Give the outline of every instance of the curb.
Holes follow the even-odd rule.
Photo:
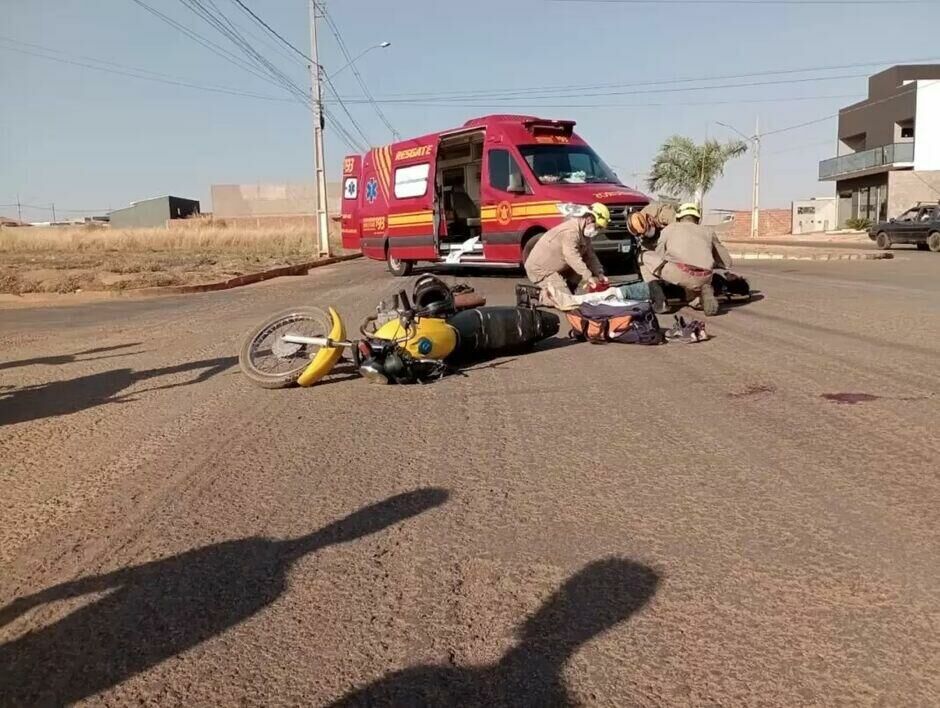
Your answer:
[[[305,275],[309,270],[362,257],[362,253],[356,253],[303,263],[235,277],[225,281],[211,283],[191,285],[142,288],[122,291],[117,296],[190,294],[225,290],[252,284],[279,277]]]
[[[846,249],[856,251],[875,250],[873,242],[866,237],[865,241],[836,240],[832,241],[822,240],[814,240],[796,241],[784,239],[745,239],[727,240],[721,241],[729,248],[736,248],[740,249],[757,248],[785,249],[794,248],[812,248],[827,251]]]
[[[736,260],[789,260],[812,261],[859,260],[878,260],[893,259],[895,254],[882,252],[862,253],[836,253],[832,252],[813,254],[792,254],[777,252],[730,252],[731,257]]]

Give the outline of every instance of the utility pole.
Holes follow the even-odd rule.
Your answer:
[[[17,195],[17,206],[18,220],[22,225],[22,213],[21,208],[20,197],[18,193]]]
[[[759,117],[757,117],[755,124],[755,132],[753,140],[754,161],[753,172],[753,186],[751,227],[750,234],[751,238],[757,238],[759,234],[759,206],[760,202],[759,195],[760,163],[760,144]]]
[[[708,147],[708,123],[706,120],[705,129],[705,137],[703,145],[701,173],[698,192],[695,196],[702,216],[702,220],[704,220],[705,213],[704,202],[704,193],[705,195],[704,183],[706,159],[706,155]]]
[[[755,238],[759,235],[759,187],[760,165],[760,148],[759,115],[755,123],[755,132],[753,136],[748,136],[733,126],[726,123],[717,122],[717,124],[729,129],[741,136],[746,141],[750,144],[754,154],[753,174],[752,209],[750,231],[750,237]]]
[[[319,62],[317,40],[318,3],[326,0],[309,0],[311,57],[312,61],[310,67],[312,96],[314,104],[314,137],[317,204],[318,250],[320,257],[330,257],[329,227],[323,134],[325,124],[323,106],[321,79],[322,68]]]
[[[57,220],[56,219],[55,206],[54,201],[51,205],[52,217],[52,221],[53,225]]]

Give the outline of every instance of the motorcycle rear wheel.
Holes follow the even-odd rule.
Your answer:
[[[304,336],[327,337],[333,324],[330,315],[319,308],[311,307],[298,307],[275,314],[250,332],[243,341],[239,350],[239,362],[242,372],[257,385],[271,389],[285,388],[294,385],[321,347],[314,345],[287,344],[279,338],[288,333]]]

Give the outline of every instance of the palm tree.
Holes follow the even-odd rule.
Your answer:
[[[691,198],[701,206],[706,193],[711,190],[718,178],[723,174],[725,165],[729,160],[745,153],[748,147],[746,142],[739,140],[722,143],[716,140],[706,140],[703,144],[699,145],[689,138],[675,135],[665,141],[654,160],[648,180],[648,187],[654,191],[663,191]]]

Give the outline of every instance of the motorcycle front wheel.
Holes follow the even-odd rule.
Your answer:
[[[239,362],[242,372],[257,385],[271,389],[293,386],[321,347],[315,345],[285,343],[282,338],[286,334],[314,337],[328,337],[333,323],[329,314],[315,307],[298,307],[274,315],[249,333],[242,342],[239,352]]]

